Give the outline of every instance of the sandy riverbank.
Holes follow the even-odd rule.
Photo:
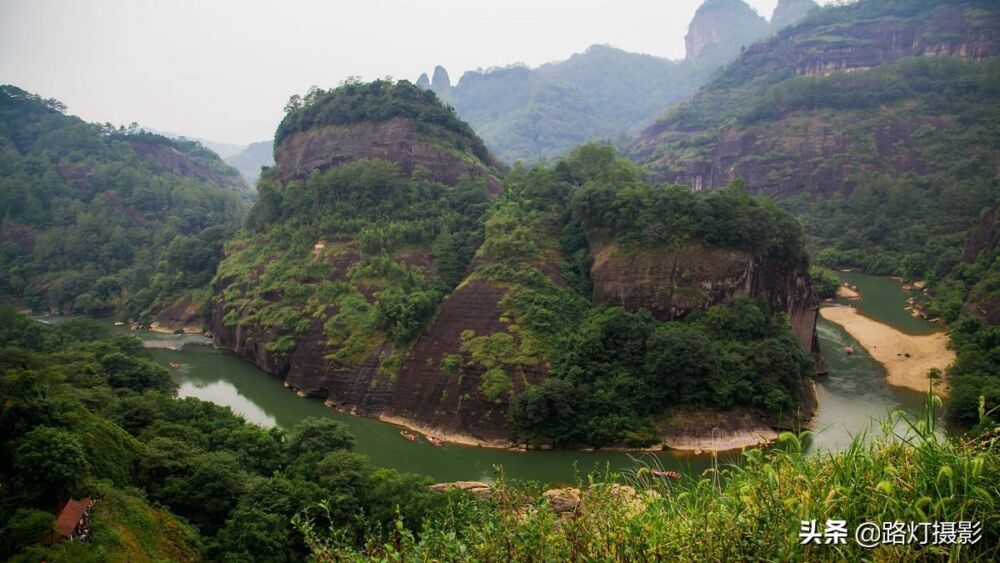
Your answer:
[[[887,373],[887,382],[891,385],[926,392],[930,384],[929,369],[936,368],[943,372],[955,360],[955,353],[947,348],[949,340],[946,333],[940,332],[927,335],[911,335],[862,315],[853,307],[824,307],[819,311],[823,317],[841,326],[868,351],[871,356],[884,367]],[[943,394],[947,391],[946,383],[940,380],[935,383],[935,389]],[[838,350],[826,350],[826,354],[845,353]]]

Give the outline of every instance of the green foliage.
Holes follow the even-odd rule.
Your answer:
[[[329,125],[347,125],[363,122],[382,122],[394,117],[404,117],[416,121],[419,132],[434,142],[443,142],[462,152],[470,152],[486,165],[491,164],[489,155],[482,142],[468,125],[457,117],[453,109],[440,103],[434,93],[420,88],[405,80],[394,83],[387,80],[376,80],[368,83],[348,82],[327,92],[314,87],[304,98],[293,96],[286,108],[287,113],[276,131],[274,142],[277,146],[286,138],[294,134]]]
[[[493,368],[488,370],[483,374],[480,389],[483,395],[490,401],[498,403],[512,390],[512,383],[508,375],[503,369],[497,368]]]
[[[454,104],[460,116],[469,122],[484,139],[493,153],[508,162],[537,160],[565,155],[575,146],[593,139],[623,140],[624,134],[639,129],[665,107],[685,99],[707,80],[722,60],[670,61],[648,55],[629,53],[607,45],[591,45],[585,52],[572,55],[569,59],[532,69],[519,65],[467,72],[445,96],[445,100]]]
[[[216,281],[226,286],[221,298],[227,326],[241,326],[268,333],[270,351],[288,353],[302,340],[293,337],[318,322],[327,338],[330,360],[341,366],[359,366],[387,341],[402,347],[412,342],[433,317],[444,293],[458,283],[482,238],[482,216],[489,201],[484,185],[467,181],[451,186],[403,174],[398,165],[382,160],[358,161],[311,175],[308,179],[280,185],[267,174],[259,181],[262,194],[252,211],[245,231],[229,244],[227,257],[220,265]],[[392,371],[390,365],[383,365],[383,372]]]
[[[817,298],[822,300],[834,298],[841,283],[838,277],[834,273],[827,269],[815,267],[810,270],[813,293]]]
[[[903,422],[907,438],[901,441],[893,429],[895,420],[885,422],[870,440],[859,437],[839,453],[804,455],[801,442],[809,435],[782,434],[783,448],[747,451],[735,464],[720,465],[703,474],[669,482],[653,476],[648,466],[620,475],[593,475],[579,483],[581,502],[570,518],[550,510],[551,503],[533,488],[501,479],[492,485],[487,498],[454,503],[447,512],[431,516],[418,534],[401,525],[388,539],[379,535],[366,536],[360,544],[304,520],[300,526],[316,560],[355,561],[383,560],[392,561],[464,560],[475,561],[695,561],[793,560],[826,561],[857,560],[886,561],[937,559],[995,561],[1000,543],[1000,518],[995,501],[1000,480],[1000,458],[995,448],[995,438],[978,443],[947,440],[934,434],[931,418]],[[974,544],[929,546],[914,542],[863,547],[852,539],[855,528],[865,522],[952,522],[967,521],[982,524],[981,539]],[[803,544],[798,534],[802,522],[815,520],[821,533],[827,520],[846,520],[848,535],[845,545]]]
[[[134,318],[174,303],[179,295],[207,284],[222,256],[222,244],[238,224],[245,207],[238,194],[229,187],[235,173],[205,149],[191,142],[171,140],[132,129],[120,130],[85,123],[75,117],[61,115],[58,102],[44,100],[8,85],[0,88],[0,212],[5,228],[0,254],[0,293],[22,299],[36,309],[98,314],[113,312]],[[184,160],[205,174],[186,175],[171,168],[172,160]]]
[[[138,339],[122,337],[95,340],[78,330],[87,323],[68,323],[69,327],[46,325],[15,314],[10,306],[0,307],[0,455],[0,523],[0,556],[15,561],[193,560],[197,559],[295,561],[306,558],[307,548],[292,526],[292,518],[323,501],[333,507],[323,517],[328,525],[342,527],[354,537],[384,529],[400,517],[414,530],[426,515],[439,512],[449,497],[428,491],[426,479],[373,468],[365,458],[350,452],[355,440],[341,423],[328,419],[308,419],[286,432],[250,425],[227,408],[191,398],[179,399],[157,378],[138,374],[153,365]],[[91,514],[92,540],[44,546],[39,543],[50,535],[54,508],[71,496],[98,498]]]
[[[326,452],[337,450],[351,450],[354,446],[354,438],[342,423],[326,418],[317,418],[313,417],[302,420],[288,435],[285,451],[290,462],[296,462],[304,456],[312,454],[321,456]]]
[[[813,363],[791,336],[785,319],[753,301],[738,301],[689,315],[684,321],[659,322],[646,312],[630,313],[620,308],[591,307],[587,261],[578,254],[568,264],[567,255],[587,253],[585,233],[611,233],[637,248],[660,248],[672,238],[745,249],[799,266],[804,262],[799,224],[772,203],[751,198],[737,188],[706,195],[678,187],[656,187],[646,184],[639,169],[605,145],[585,145],[552,166],[516,167],[507,176],[506,189],[487,216],[485,242],[478,252],[470,280],[481,279],[508,289],[501,303],[506,329],[488,334],[463,333],[461,348],[466,364],[480,366],[485,372],[479,391],[490,401],[503,401],[512,382],[528,367],[548,363],[550,377],[511,398],[508,414],[515,440],[553,446],[647,444],[655,440],[655,421],[680,404],[724,409],[739,405],[753,407],[775,416],[791,414],[799,402],[803,378],[812,377]],[[572,285],[554,280],[553,272],[568,272],[576,277]]]

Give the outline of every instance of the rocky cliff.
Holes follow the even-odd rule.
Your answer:
[[[398,163],[407,174],[420,167],[428,171],[430,178],[453,185],[463,178],[482,179],[493,193],[499,192],[500,184],[494,172],[481,162],[457,151],[449,150],[420,136],[416,121],[403,117],[395,117],[381,122],[365,122],[340,126],[332,125],[290,135],[275,150],[276,174],[281,181],[306,177],[312,170],[322,170],[365,158],[378,158]]]
[[[773,12],[769,23],[772,31],[776,32],[790,25],[794,25],[802,20],[814,9],[818,8],[818,4],[813,0],[779,0]]]
[[[895,175],[929,172],[920,144],[932,131],[945,131],[957,125],[941,104],[928,100],[937,93],[901,90],[900,86],[920,79],[906,63],[909,58],[947,56],[969,61],[983,61],[1000,53],[1000,12],[995,4],[980,1],[907,3],[901,2],[876,3],[871,0],[815,12],[804,22],[750,47],[687,104],[677,107],[643,133],[629,148],[630,154],[649,169],[655,179],[705,189],[721,188],[735,179],[743,179],[752,192],[785,196],[805,191],[823,194],[851,191],[859,179],[887,171]],[[913,109],[929,103],[926,112]]]
[[[788,315],[793,331],[805,350],[818,356],[819,351],[815,331],[819,303],[812,293],[809,277],[785,262],[765,257],[755,257],[743,251],[692,244],[678,249],[658,252],[624,248],[615,243],[591,239],[591,248],[594,258],[591,270],[595,301],[603,304],[618,305],[630,310],[647,309],[657,318],[663,320],[679,319],[694,310],[717,304],[728,303],[738,298],[758,298],[766,301],[771,309]]]
[[[739,53],[740,49],[767,35],[769,28],[767,21],[742,0],[706,0],[698,9],[690,24],[685,38],[686,58],[692,61],[711,59],[722,62],[731,58]]]
[[[963,262],[970,264],[980,262],[984,269],[988,269],[996,263],[1000,249],[1000,208],[995,208],[985,214],[981,223],[973,232],[966,243],[963,254]],[[974,287],[964,308],[964,312],[981,318],[991,325],[1000,325],[1000,294],[983,283],[984,287]]]

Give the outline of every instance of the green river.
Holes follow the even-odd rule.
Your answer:
[[[428,475],[439,481],[492,479],[500,466],[508,477],[552,483],[572,482],[594,470],[625,470],[640,463],[655,463],[664,468],[690,473],[702,471],[712,463],[711,457],[662,452],[652,453],[601,451],[539,451],[525,452],[453,445],[437,448],[423,441],[411,443],[400,437],[398,427],[378,421],[344,414],[325,407],[321,400],[301,398],[284,386],[281,380],[224,351],[207,346],[208,339],[198,336],[164,335],[142,331],[141,335],[160,364],[180,363],[182,368],[171,370],[180,386],[179,394],[226,405],[253,423],[286,428],[309,416],[330,417],[344,422],[357,439],[357,451],[368,456],[375,465]],[[887,386],[882,369],[840,327],[821,319],[817,332],[829,366],[829,375],[818,379],[819,410],[815,422],[816,435],[809,443],[810,452],[828,451],[843,447],[853,436],[869,428],[873,419],[881,420],[897,408],[915,413],[922,405],[922,394]],[[932,324],[910,318],[903,309],[907,296],[893,280],[857,274],[845,274],[845,279],[858,286],[865,298],[857,304],[865,314],[915,333],[935,330]],[[857,351],[849,356],[842,351],[850,343]],[[720,460],[731,459],[738,454],[720,455]]]

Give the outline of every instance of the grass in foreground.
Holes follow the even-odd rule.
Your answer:
[[[629,475],[612,475],[589,483],[576,510],[568,516],[555,515],[536,489],[497,480],[488,498],[455,500],[443,515],[424,522],[422,531],[415,535],[399,525],[390,531],[371,530],[360,546],[335,530],[317,530],[306,518],[297,521],[317,561],[503,561],[850,560],[905,561],[915,560],[986,561],[1000,558],[1000,514],[996,505],[1000,490],[1000,458],[996,450],[997,431],[976,439],[948,439],[934,433],[934,398],[930,397],[925,414],[916,420],[896,412],[873,439],[858,438],[844,451],[812,456],[802,454],[802,435],[783,434],[781,449],[747,451],[740,463],[710,470],[698,477],[668,483],[652,477],[648,467]],[[882,545],[868,549],[855,542],[854,532],[859,523],[905,522],[981,522],[981,539],[973,545]],[[848,533],[845,545],[801,545],[799,533],[802,520],[817,520],[819,532],[827,520],[846,520]],[[896,419],[903,418],[908,430],[903,436],[892,430]]]

